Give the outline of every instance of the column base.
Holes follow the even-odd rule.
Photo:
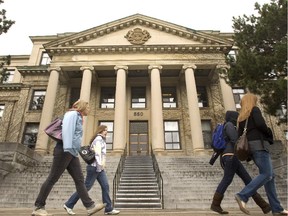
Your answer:
[[[201,156],[206,155],[210,155],[209,151],[206,150],[201,148],[202,149],[193,149],[194,156],[195,155],[197,155]]]
[[[36,147],[35,152],[41,155],[42,156],[48,155],[47,154],[47,149],[43,149],[37,148]]]
[[[113,156],[119,156],[123,155],[124,151],[125,150],[120,149],[116,149],[112,151],[111,154]]]
[[[167,152],[163,150],[165,149],[154,149],[153,152],[154,155],[157,156],[163,156],[167,155]]]

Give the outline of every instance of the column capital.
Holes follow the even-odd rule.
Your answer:
[[[190,68],[194,70],[198,67],[194,64],[185,64],[187,65],[183,65],[182,68],[184,70],[185,70]]]
[[[94,67],[92,66],[84,66],[80,67],[81,72],[82,71],[87,70],[94,71]]]
[[[48,70],[49,72],[54,71],[61,72],[61,68],[59,67],[50,67],[52,68],[48,68]]]
[[[115,71],[119,71],[117,70],[122,69],[126,71],[127,73],[128,69],[128,66],[122,65],[116,65],[114,68]]]
[[[225,64],[218,64],[217,66],[216,64],[216,69],[220,69],[228,71],[227,70],[231,67],[229,65]]]
[[[155,69],[162,70],[163,66],[159,65],[149,65],[148,68],[150,70]]]

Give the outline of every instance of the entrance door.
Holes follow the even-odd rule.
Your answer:
[[[130,128],[129,135],[129,147],[130,155],[148,155],[149,153],[149,149],[148,140],[149,142],[148,135],[148,122],[146,121],[131,121],[129,127]]]

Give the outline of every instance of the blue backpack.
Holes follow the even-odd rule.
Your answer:
[[[220,123],[219,122],[213,132],[212,137],[212,141],[211,146],[214,151],[218,153],[219,153],[223,152],[226,147],[226,143],[225,141],[224,134],[225,124]]]

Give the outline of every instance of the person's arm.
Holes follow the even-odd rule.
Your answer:
[[[269,131],[268,126],[267,126],[265,121],[259,108],[258,107],[254,107],[252,110],[252,114],[256,128],[261,131],[264,135],[268,135]]]
[[[225,131],[227,136],[229,140],[232,144],[235,144],[238,138],[238,133],[236,129],[232,123],[231,122],[227,122],[229,123],[226,123],[225,127]]]
[[[63,146],[64,152],[71,152],[72,149],[73,139],[75,131],[77,118],[77,113],[73,111],[68,111],[64,116],[62,126],[62,134]]]

